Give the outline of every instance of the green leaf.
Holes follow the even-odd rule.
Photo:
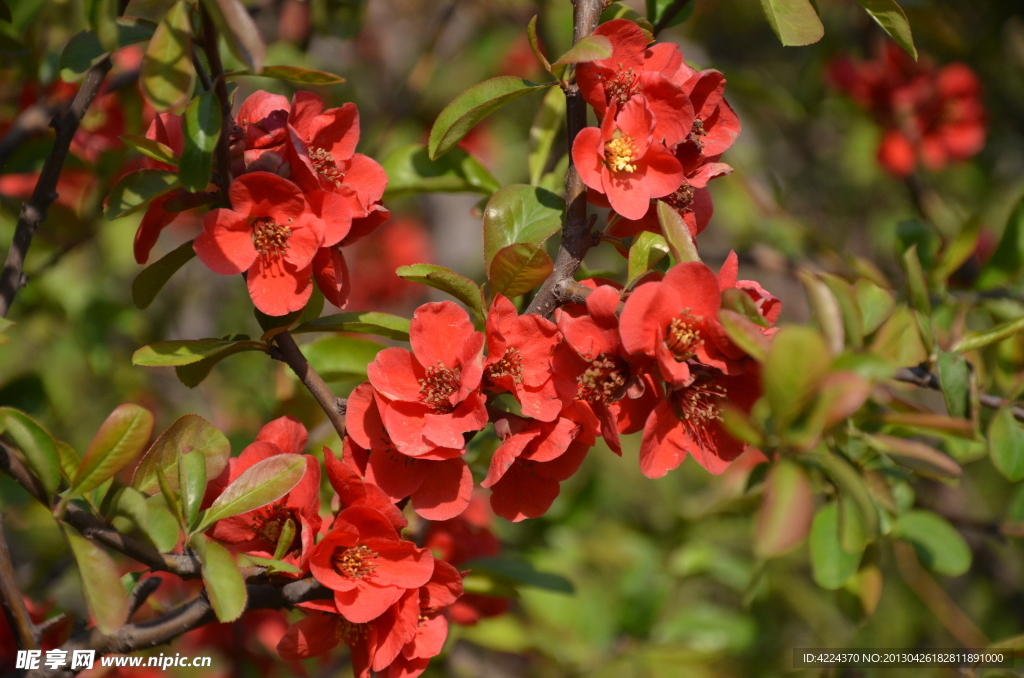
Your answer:
[[[80,494],[94,489],[110,478],[142,452],[148,442],[153,429],[154,422],[153,415],[146,409],[130,402],[119,406],[111,413],[95,435],[83,456],[77,472],[71,484],[71,489],[64,501]]]
[[[174,366],[191,364],[241,345],[245,346],[252,350],[265,350],[265,346],[261,342],[212,339],[200,340],[164,341],[151,344],[138,349],[133,355],[133,364],[145,366]]]
[[[809,545],[813,577],[818,586],[830,590],[838,590],[857,572],[862,555],[861,553],[848,553],[840,545],[840,519],[838,502],[832,502],[819,509],[815,516],[811,527]]]
[[[500,249],[491,263],[488,275],[493,293],[502,295],[510,299],[525,293],[542,284],[553,270],[553,263],[541,244],[531,243],[518,243]]]
[[[225,489],[209,508],[196,531],[200,533],[216,521],[260,508],[287,494],[301,479],[307,465],[302,455],[278,455],[259,462],[245,471],[229,485]]]
[[[262,70],[266,55],[266,47],[254,21],[243,4],[237,0],[202,0],[202,4],[213,20],[220,34],[224,39],[229,49],[247,68],[256,73]]]
[[[219,622],[230,622],[239,618],[245,609],[247,601],[247,590],[243,579],[231,555],[223,546],[213,541],[207,541],[202,566],[202,576],[211,605]]]
[[[842,316],[845,340],[845,345],[855,349],[863,348],[864,326],[860,308],[854,290],[848,282],[832,274],[820,273],[818,276],[835,298]]]
[[[634,9],[623,2],[613,2],[606,6],[601,15],[600,19],[600,23],[605,23],[614,19],[626,19],[632,21],[638,25],[645,34],[649,43],[654,41],[653,26],[651,22],[645,17],[641,15]]]
[[[772,29],[784,46],[802,46],[817,42],[824,34],[824,28],[810,0],[761,0],[762,7]]]
[[[737,288],[733,287],[722,290],[721,297],[721,308],[725,310],[730,310],[738,314],[754,324],[767,328],[769,323],[763,316],[752,298],[745,292]]]
[[[979,216],[975,216],[965,223],[952,241],[943,250],[941,258],[934,268],[930,273],[932,280],[939,282],[946,282],[948,278],[958,271],[971,257],[975,251],[984,221]]]
[[[435,159],[443,155],[453,148],[477,123],[506,104],[527,94],[551,86],[556,83],[549,83],[538,85],[517,77],[509,76],[499,76],[473,86],[463,92],[441,111],[431,130],[428,143],[429,157]]]
[[[279,562],[285,557],[293,542],[296,532],[295,522],[289,518],[284,523],[281,527],[277,542],[276,548],[274,554],[274,560]]]
[[[865,335],[869,335],[876,331],[891,314],[895,306],[895,301],[892,295],[885,289],[865,278],[861,278],[854,285],[854,291],[861,313],[863,324],[863,331]]]
[[[47,492],[52,494],[60,484],[61,471],[59,455],[54,439],[50,435],[39,423],[24,413],[9,407],[1,407],[0,412],[3,417],[5,433],[23,453],[31,471],[42,483]]]
[[[392,198],[409,194],[435,192],[471,192],[489,195],[500,188],[500,184],[479,161],[462,148],[455,148],[438,160],[431,160],[423,144],[411,144],[396,149],[385,158],[382,165],[389,179],[384,198]]]
[[[829,452],[821,454],[813,454],[813,459],[818,462],[840,490],[852,500],[859,511],[864,533],[869,540],[873,539],[878,534],[879,526],[879,520],[878,511],[865,483],[864,477],[842,456]]]
[[[62,475],[66,478],[69,484],[76,473],[80,463],[80,457],[75,449],[66,443],[59,441],[55,441],[60,466]],[[2,429],[3,420],[0,416],[0,429]]]
[[[528,24],[527,29],[528,42],[534,55],[545,71],[551,72],[551,65],[541,49],[537,34],[537,30],[536,26],[538,17],[534,16]]]
[[[904,12],[895,0],[856,0],[895,41],[901,47],[916,60],[918,55],[913,39],[910,25]]]
[[[69,40],[61,54],[58,66],[61,78],[68,82],[75,82],[85,75],[88,69],[108,54],[93,30],[86,30],[77,34]],[[151,38],[157,26],[154,22],[134,17],[121,17],[116,19],[118,34],[118,46],[122,47]]]
[[[555,194],[538,187],[521,184],[512,184],[495,192],[486,205],[483,218],[485,267],[489,270],[499,250],[511,245],[522,243],[542,244],[562,227],[564,216],[564,202]]]
[[[135,489],[130,487],[123,487],[115,494],[110,503],[110,517],[119,516],[131,521],[138,530],[144,533],[148,533],[148,518],[149,508],[144,496]]]
[[[646,0],[646,11],[648,19],[654,24],[659,23],[670,9],[679,4],[681,0]],[[697,3],[696,0],[684,0],[685,4],[681,10],[679,10],[665,23],[664,28],[668,28],[684,22],[692,15]]]
[[[554,142],[562,128],[566,110],[566,100],[564,91],[559,87],[553,87],[546,93],[536,114],[529,132],[529,142],[528,167],[531,185],[535,186],[539,185],[550,159],[551,151]]]
[[[563,55],[553,65],[590,62],[611,57],[613,52],[611,41],[604,35],[590,35],[580,39]]]
[[[626,287],[631,286],[634,282],[656,266],[669,252],[668,242],[661,235],[646,231],[641,231],[634,239],[629,251],[627,281]]]
[[[674,258],[677,263],[700,260],[692,234],[682,217],[676,210],[663,201],[657,201],[658,219],[669,248]]]
[[[966,419],[970,417],[970,389],[971,370],[969,363],[962,355],[952,352],[940,353],[937,360],[937,372],[948,412],[951,416]]]
[[[385,313],[373,312],[349,312],[326,316],[304,323],[292,329],[292,334],[311,332],[344,332],[375,335],[402,341],[409,341],[410,320],[405,318]]]
[[[132,296],[133,302],[137,308],[142,309],[148,308],[162,289],[173,275],[186,263],[196,256],[192,241],[188,241],[144,269],[137,275],[132,284]]]
[[[206,478],[216,478],[227,465],[231,452],[230,443],[221,431],[200,416],[193,414],[189,414],[181,417],[159,436],[143,457],[136,469],[131,483],[132,487],[146,494],[154,494],[158,489],[157,471],[161,470],[165,475],[171,488],[179,489],[177,458],[194,450],[200,451],[206,461]]]
[[[911,298],[914,308],[925,315],[931,315],[931,303],[924,274],[917,252],[917,245],[916,243],[904,252],[903,257],[904,266],[908,276],[908,284]]]
[[[256,556],[249,554],[240,555],[245,561],[249,561],[254,565],[261,565],[268,568],[268,573],[283,572],[294,574],[301,574],[304,572],[297,567],[288,563],[278,560]]]
[[[182,130],[184,144],[178,174],[181,186],[186,190],[192,192],[205,190],[210,183],[211,177],[213,153],[221,132],[221,111],[215,92],[211,89],[194,98],[188,106],[183,117]]]
[[[414,264],[396,269],[396,275],[403,279],[421,283],[448,293],[466,305],[482,322],[486,316],[484,311],[482,292],[479,286],[470,279],[442,266],[430,264]]]
[[[764,367],[764,393],[771,406],[772,416],[778,431],[785,431],[811,403],[828,372],[831,359],[829,350],[820,334],[808,327],[796,326],[785,326],[777,333],[772,341]]]
[[[750,321],[746,316],[729,309],[721,309],[720,314],[720,321],[729,339],[750,356],[763,363],[766,359],[769,347],[769,342],[758,325]]]
[[[955,478],[962,475],[962,469],[951,457],[921,442],[887,435],[865,435],[864,439],[873,448],[885,453],[894,461],[902,466],[913,470],[923,476],[933,478]]]
[[[951,350],[961,353],[985,347],[1011,337],[1024,329],[1024,315],[1022,317],[1000,324],[987,330],[972,332],[964,336]]]
[[[86,13],[90,27],[96,35],[99,43],[105,51],[112,52],[118,48],[118,27],[116,21],[118,13],[118,0],[86,0],[85,5]]]
[[[1008,219],[1000,240],[994,252],[982,268],[976,282],[977,289],[988,290],[1002,286],[1009,282],[1019,274],[1024,263],[1024,196],[1022,196]]]
[[[122,135],[118,138],[128,146],[136,150],[144,155],[157,161],[178,167],[179,159],[172,149],[166,145],[155,140],[147,139],[146,137],[138,135]]]
[[[500,576],[516,584],[570,595],[574,593],[574,587],[568,579],[556,574],[537,571],[530,562],[506,556],[497,556],[474,559],[459,566],[474,573],[485,572]]]
[[[836,297],[825,283],[815,274],[805,269],[801,269],[797,273],[799,279],[806,289],[815,322],[823,334],[830,349],[837,353],[843,350],[846,333],[843,320],[843,312]]]
[[[928,354],[922,342],[916,318],[911,310],[901,304],[877,332],[871,346],[872,351],[888,359],[897,366],[916,366],[928,358]]]
[[[104,217],[109,221],[144,209],[150,201],[169,192],[178,187],[178,177],[176,173],[167,170],[155,169],[142,169],[124,176],[111,190],[106,202]]]
[[[175,373],[180,382],[188,388],[194,388],[208,377],[214,366],[226,358],[239,353],[252,351],[265,350],[265,346],[257,342],[237,341],[233,346],[193,363],[175,366]]]
[[[190,17],[192,6],[187,0],[179,0],[157,26],[144,56],[140,74],[142,91],[147,100],[158,111],[168,111],[179,113],[185,109],[191,97],[197,75],[192,60],[192,29]]]
[[[118,567],[110,556],[102,549],[90,541],[66,529],[65,534],[78,566],[85,601],[98,629],[105,634],[111,634],[118,630],[126,621],[128,612],[127,597],[118,575]]]
[[[950,576],[958,576],[964,574],[970,568],[972,557],[970,549],[960,533],[946,520],[932,512],[921,510],[912,510],[900,515],[893,527],[893,536],[912,543],[921,561],[928,567],[936,572]]]
[[[385,347],[377,342],[346,336],[333,336],[324,338],[302,345],[303,353],[310,365],[327,381],[365,380],[367,367]]]
[[[191,525],[196,522],[207,485],[206,464],[206,458],[200,450],[193,450],[187,453],[178,456],[178,481],[182,505],[183,518],[186,525]]]
[[[999,409],[991,421],[988,430],[989,453],[993,464],[1002,475],[1012,482],[1018,482],[1024,479],[1024,431],[1014,417],[1012,409],[1007,406]]]
[[[161,554],[174,550],[177,545],[180,535],[177,521],[168,509],[159,504],[148,502],[148,524],[146,530],[146,535]]]
[[[758,557],[767,559],[781,556],[795,548],[806,536],[810,530],[814,507],[814,498],[809,476],[799,464],[786,460],[780,460],[772,466],[765,481],[764,492],[757,518],[754,542],[754,552]]]
[[[237,72],[230,75],[235,76],[257,75],[261,77],[271,78],[279,80],[319,86],[337,84],[345,82],[345,78],[324,71],[281,65],[267,66],[260,73],[246,72]]]
[[[161,495],[175,521],[176,525],[181,529],[185,528],[183,515],[181,510],[180,497],[180,493],[175,489],[170,487],[168,480],[164,471],[158,468],[156,471],[157,480]]]

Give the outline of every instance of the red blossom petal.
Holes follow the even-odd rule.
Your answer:
[[[642,284],[632,292],[623,309],[620,324],[620,329],[623,347],[629,354],[640,354],[655,357],[658,346],[664,343],[668,325],[675,316],[682,311],[684,306],[677,292],[672,286],[659,282]]]
[[[689,308],[692,315],[701,318],[717,318],[721,303],[719,285],[717,277],[711,269],[701,262],[683,262],[675,266],[666,273],[663,283],[675,289],[679,297],[683,308]]]
[[[373,362],[368,365],[367,372],[370,382],[376,390],[389,399],[418,403],[420,399],[420,381],[425,375],[418,359],[422,354],[415,355],[406,349],[398,348],[388,348],[379,353]]]
[[[213,209],[204,216],[202,221],[204,230],[194,241],[193,248],[201,261],[214,272],[223,275],[237,275],[249,269],[256,260],[258,255],[252,241],[252,230],[243,215],[229,209]]]
[[[374,671],[382,671],[398,657],[404,645],[414,639],[420,611],[418,591],[408,591],[399,599],[398,603],[387,610],[372,624],[376,631],[376,641],[371,666]]]
[[[603,152],[604,140],[600,129],[595,127],[588,127],[579,131],[573,144],[572,152],[573,162],[584,184],[590,188],[604,193],[603,184],[603,172],[605,168]]]
[[[271,316],[281,316],[304,308],[312,293],[312,267],[298,270],[288,263],[281,260],[266,262],[264,257],[258,257],[248,272],[247,281],[249,292],[255,306],[264,313]]]
[[[347,524],[340,524],[336,522],[330,531],[312,550],[309,562],[310,570],[314,578],[323,585],[334,590],[349,590],[355,585],[354,580],[337,572],[332,562],[332,558],[336,550],[350,548],[358,545],[360,537],[358,529],[354,526]]]
[[[317,118],[324,110],[323,101],[316,95],[310,92],[300,90],[293,95],[289,119],[289,124],[299,132],[304,140],[310,140],[316,132],[313,127]]]
[[[379,487],[392,501],[398,501],[411,495],[424,483],[427,462],[423,462],[411,457],[389,450],[383,450],[377,449],[370,455],[367,470],[367,478]]]
[[[380,616],[400,599],[407,589],[399,587],[379,587],[361,583],[358,587],[348,590],[335,590],[335,603],[340,613],[349,621],[355,623],[362,623],[369,622]]]
[[[296,661],[325,654],[339,644],[341,637],[338,631],[338,623],[337,618],[330,615],[315,614],[299,621],[289,627],[277,646],[277,651],[281,658],[287,661]]]
[[[614,19],[598,26],[593,34],[607,37],[612,44],[613,52],[610,57],[592,62],[598,66],[618,70],[626,70],[631,68],[637,71],[643,70],[644,56],[647,46],[647,38],[636,23],[625,19]]]
[[[396,541],[400,538],[394,527],[384,514],[372,508],[364,506],[355,506],[344,509],[335,520],[334,529],[341,525],[349,524],[358,530],[361,540],[374,539]]]
[[[311,145],[322,148],[331,153],[337,163],[351,158],[357,146],[360,134],[359,114],[355,103],[348,102],[339,107],[324,111],[317,122],[320,128],[312,138]]]
[[[528,518],[538,517],[545,514],[559,494],[560,488],[557,481],[535,475],[526,470],[522,462],[516,462],[492,489],[491,506],[496,514],[512,522],[518,522]]]
[[[411,322],[410,331],[410,342],[415,356],[423,366],[427,367],[439,364],[451,370],[474,361],[483,350],[483,335],[475,330],[466,311],[451,301],[424,304],[418,308]]]
[[[358,153],[353,155],[345,171],[344,184],[356,192],[361,210],[357,213],[353,210],[353,216],[364,217],[368,215],[374,203],[380,201],[386,188],[388,179],[386,173],[378,162],[367,156]]]
[[[463,593],[463,578],[456,568],[449,563],[439,559],[435,559],[433,573],[429,582],[421,588],[421,594],[425,608],[440,609],[452,605]]]
[[[394,586],[409,589],[425,585],[430,578],[434,568],[434,558],[428,549],[417,548],[415,544],[409,541],[392,541],[380,539],[366,539],[366,546],[377,553],[377,566],[370,580],[377,586]]]
[[[289,219],[298,220],[308,208],[300,188],[293,183],[275,174],[267,172],[252,172],[236,178],[229,187],[229,197],[234,210],[239,213],[251,217],[270,217],[280,224],[289,224]]]
[[[685,179],[685,174],[682,167],[677,158],[659,143],[653,143],[641,162],[646,166],[644,178],[649,191],[650,197],[658,198],[668,195],[679,189]]]
[[[303,452],[308,440],[308,434],[304,425],[292,416],[283,416],[264,425],[256,437],[256,441],[268,442],[277,445],[284,453],[299,454]]]
[[[317,285],[328,302],[339,308],[344,308],[347,303],[351,287],[347,264],[343,254],[339,248],[335,247],[323,247],[318,250],[313,260],[313,275]]]
[[[323,235],[323,242],[322,246],[327,247],[337,244],[347,236],[351,227],[352,215],[348,201],[340,194],[333,192],[320,190],[307,193],[306,198],[312,212],[320,223],[320,230]]]
[[[541,434],[540,430],[534,429],[511,435],[502,442],[492,455],[487,476],[481,483],[482,487],[489,488],[499,482],[512,466],[517,458],[521,456],[528,445]]]
[[[176,197],[176,193],[173,192],[153,200],[147,209],[141,221],[134,240],[133,251],[137,263],[145,264],[163,229],[175,220],[180,213],[165,210],[165,206],[167,202]]]
[[[429,520],[448,520],[462,513],[469,504],[472,494],[473,484],[472,473],[464,460],[460,458],[443,461],[421,462],[430,465],[427,470],[427,479],[412,495],[412,504],[418,515]]]

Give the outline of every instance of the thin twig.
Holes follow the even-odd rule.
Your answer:
[[[56,188],[71,144],[81,121],[100,88],[111,66],[110,58],[106,57],[90,68],[86,74],[82,85],[66,112],[55,117],[54,125],[57,130],[56,140],[44,164],[31,197],[23,206],[17,223],[13,241],[0,277],[0,317],[6,316],[17,292],[27,281],[23,272],[24,260],[37,228],[46,218],[48,208],[57,197]]]
[[[17,584],[13,567],[6,541],[2,514],[0,514],[0,606],[14,635],[18,649],[39,649],[39,632],[32,620]]]
[[[337,397],[330,389],[319,374],[312,367],[305,358],[289,332],[285,331],[275,336],[275,340],[280,352],[280,357],[294,372],[321,406],[340,438],[344,440],[346,427],[345,422],[345,401]]]
[[[587,251],[598,242],[587,220],[586,188],[573,163],[570,152],[570,162],[565,181],[566,220],[561,242],[552,272],[545,281],[529,305],[527,312],[548,317],[565,299],[560,297],[558,290],[567,281],[572,281]],[[573,75],[566,90],[567,112],[568,146],[571,151],[576,135],[586,126],[587,106]],[[574,0],[574,44],[592,33],[597,26],[604,4],[603,0]]]
[[[155,576],[143,579],[136,584],[128,598],[128,613],[126,618],[130,620],[146,601],[159,587],[164,580],[160,577]]]
[[[894,377],[896,381],[913,384],[919,387],[934,390],[942,390],[938,377],[933,373],[923,367],[914,367],[912,368],[900,368]],[[1009,405],[1014,418],[1020,422],[1024,422],[1024,407],[1009,402],[1005,399],[992,394],[984,393],[978,395],[981,406],[992,409],[999,409]]]
[[[220,56],[216,28],[205,6],[201,4],[203,46],[210,68],[213,87],[220,106],[222,118],[221,131],[216,148],[217,174],[216,179],[223,196],[226,198],[231,181],[231,165],[230,140],[234,123],[232,115],[231,103],[227,90],[222,61]]]
[[[684,9],[692,0],[675,0],[671,6],[667,9],[653,26],[653,33],[655,37]]]

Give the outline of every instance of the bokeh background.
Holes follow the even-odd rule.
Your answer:
[[[524,588],[507,615],[453,631],[445,656],[431,665],[428,675],[457,677],[584,676],[634,677],[836,675],[792,668],[793,647],[959,647],[956,626],[966,624],[990,642],[1024,633],[1024,549],[1012,526],[1024,520],[1024,498],[983,459],[970,463],[958,485],[919,480],[902,499],[939,511],[963,533],[975,556],[969,573],[930,588],[886,547],[870,547],[863,570],[843,591],[823,591],[811,580],[806,546],[771,563],[756,560],[750,547],[757,493],[745,493],[751,464],[739,462],[722,477],[712,477],[691,461],[659,481],[647,480],[636,467],[637,436],[625,439],[622,459],[599,444],[545,517],[514,525],[494,519],[505,550],[572,581],[575,595]],[[970,220],[981,220],[980,256],[996,242],[1024,186],[1024,8],[1018,0],[903,0],[919,51],[938,64],[965,61],[981,79],[988,123],[986,148],[972,160],[916,175],[914,187],[883,170],[875,158],[881,127],[827,81],[828,64],[837,56],[870,57],[885,35],[853,0],[819,0],[826,37],[812,46],[781,48],[755,0],[697,0],[692,17],[659,37],[679,44],[691,65],[722,70],[744,131],[724,158],[736,172],[711,184],[716,214],[698,241],[704,261],[716,268],[734,248],[741,257],[741,278],[757,279],[784,302],[782,321],[807,321],[809,305],[793,271],[800,267],[850,273],[855,254],[899,280],[898,243],[948,241]],[[152,409],[160,431],[183,413],[201,414],[227,433],[237,454],[270,418],[292,413],[311,429],[311,452],[340,444],[313,401],[283,365],[251,352],[227,359],[195,390],[178,383],[173,370],[132,367],[131,352],[156,340],[260,333],[242,280],[213,275],[196,261],[187,263],[148,310],[132,305],[131,282],[140,269],[131,255],[138,214],[108,223],[101,217],[102,200],[131,157],[116,135],[145,132],[136,79],[139,55],[122,52],[114,76],[121,88],[90,112],[91,143],[74,149],[57,203],[34,242],[26,268],[31,282],[17,297],[0,357],[0,402],[37,416],[56,436],[82,450],[113,407],[128,400]],[[248,3],[270,48],[266,62],[327,70],[347,78],[344,84],[313,89],[331,105],[354,100],[362,113],[360,151],[382,161],[403,145],[423,141],[440,109],[464,88],[500,73],[544,80],[526,40],[526,24],[535,14],[548,55],[560,55],[570,45],[572,10],[569,0],[260,0]],[[358,245],[350,258],[354,291],[349,308],[407,314],[437,293],[393,275],[399,265],[432,261],[482,281],[480,194],[385,196],[394,219]],[[81,0],[8,0],[14,22],[0,22],[0,131],[29,106],[68,96],[60,81],[62,48],[86,24]],[[24,590],[41,605],[82,611],[76,573],[53,521],[5,477],[0,477],[0,502]],[[264,615],[243,625],[213,630],[212,670],[179,670],[182,676],[347,675],[344,651],[300,668],[273,660],[272,648],[284,627],[280,615]],[[504,183],[527,181],[528,132],[541,96],[518,99],[484,122],[463,143]],[[51,142],[43,130],[0,164],[0,249],[7,251],[20,205]],[[346,361],[306,347],[339,395],[354,387],[378,347],[363,339]],[[184,217],[162,235],[153,260],[196,235],[198,223]],[[586,258],[587,271],[625,272],[625,260],[605,243]],[[1006,388],[1016,387],[1024,346],[1011,341],[999,352]],[[241,77],[235,103],[258,88],[289,94],[296,88],[277,80]],[[983,311],[1004,319],[1024,315],[1024,304],[1011,297],[982,301]],[[844,675],[968,675],[937,669],[898,669]],[[138,15],[163,12],[160,0],[131,1]],[[170,604],[180,592],[169,582],[154,604]],[[195,636],[170,650],[206,653]],[[944,618],[933,611],[948,602],[956,609]],[[563,133],[553,159],[566,151]]]

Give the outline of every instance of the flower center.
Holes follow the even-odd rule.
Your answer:
[[[638,81],[638,77],[632,67],[631,68],[617,71],[614,78],[605,81],[605,87],[606,99],[608,103],[617,102],[620,106],[624,104],[639,90]]]
[[[336,627],[336,638],[340,641],[344,642],[349,645],[353,645],[356,642],[364,638],[368,635],[368,624],[364,623],[353,623],[339,616],[335,619]]]
[[[694,200],[694,189],[688,182],[684,180],[682,185],[674,192],[660,199],[676,209],[682,211],[692,211],[692,207]]]
[[[612,171],[621,172],[635,172],[637,168],[635,163],[638,153],[631,137],[627,136],[622,136],[606,142],[605,147],[605,161],[607,165]]]
[[[289,226],[276,223],[271,217],[260,217],[254,220],[252,238],[254,246],[258,253],[263,256],[273,257],[283,255],[289,247],[287,241],[293,232]]]
[[[351,548],[337,549],[331,559],[332,564],[336,571],[352,579],[362,579],[373,572],[378,565],[371,560],[379,555],[364,545]]]
[[[703,446],[708,447],[713,445],[707,427],[710,423],[721,419],[720,405],[726,398],[726,391],[720,386],[708,382],[706,378],[702,381],[696,381],[690,385],[673,393],[671,397],[677,416],[692,438]]]
[[[673,318],[666,331],[665,344],[678,362],[684,361],[694,357],[697,348],[704,343],[698,328],[698,320],[685,309],[679,316]]]
[[[447,414],[454,410],[454,406],[450,401],[450,397],[459,390],[461,384],[460,380],[459,369],[453,370],[445,367],[440,361],[435,365],[427,368],[424,378],[419,380],[421,401],[429,405],[436,410]]]
[[[258,536],[269,543],[275,544],[279,541],[285,523],[291,519],[296,528],[300,523],[293,510],[277,504],[274,504],[255,511],[253,517],[253,525]],[[288,547],[287,553],[297,550],[300,546],[299,534],[296,530]]]
[[[485,379],[492,380],[502,377],[510,376],[516,384],[521,384],[523,380],[522,371],[522,359],[519,351],[509,346],[506,350],[502,358],[488,366],[485,371]]]
[[[704,128],[704,121],[698,118],[694,120],[689,138],[690,141],[696,146],[699,151],[702,150],[702,142],[700,137],[706,136],[707,133]]]
[[[324,149],[317,147],[310,147],[308,154],[312,164],[314,171],[324,179],[338,187],[342,185],[342,179],[346,176],[338,169],[332,154]]]
[[[629,371],[628,365],[621,358],[608,354],[599,354],[579,378],[577,382],[577,388],[576,399],[594,403],[607,403],[617,400],[627,382]]]

